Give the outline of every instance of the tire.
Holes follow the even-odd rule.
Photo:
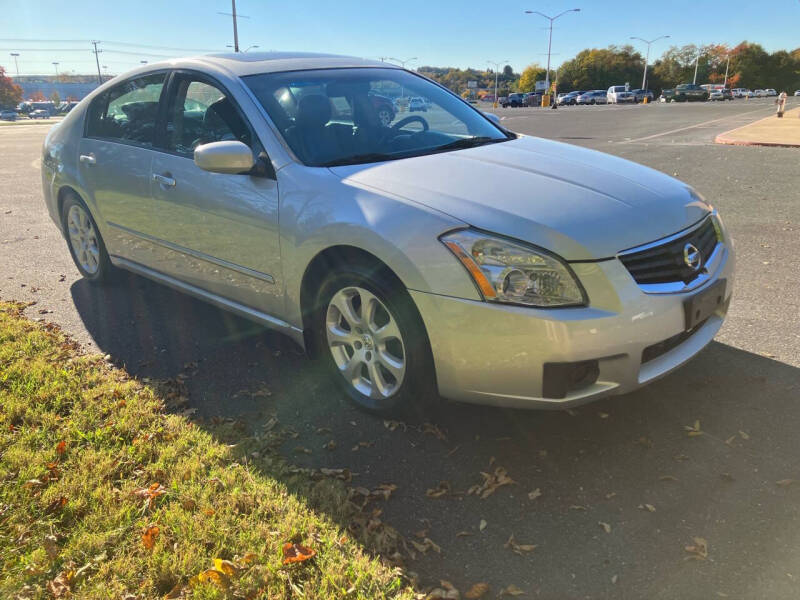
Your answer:
[[[315,359],[349,400],[359,408],[375,414],[411,416],[418,415],[435,405],[438,399],[430,344],[421,318],[407,290],[386,271],[366,263],[350,262],[330,271],[319,287],[312,317],[312,351]],[[362,310],[368,306],[368,314]],[[377,335],[384,331],[382,339]]]
[[[590,102],[591,105],[595,105],[596,104],[596,100],[594,99],[593,98]]]
[[[90,211],[82,199],[72,192],[64,200],[61,217],[63,231],[74,263],[83,277],[91,283],[100,283],[110,281],[116,273],[116,270],[111,263],[103,240]]]

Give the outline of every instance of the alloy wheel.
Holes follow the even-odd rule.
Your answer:
[[[394,395],[402,385],[407,366],[407,360],[403,338],[395,318],[385,305],[375,294],[361,287],[347,287],[338,291],[331,299],[327,309],[325,326],[328,346],[337,368],[348,384],[361,394],[373,399],[387,399]]]
[[[67,216],[67,225],[70,244],[77,261],[83,270],[90,275],[96,274],[100,266],[100,253],[97,234],[91,219],[86,210],[76,204],[69,208]]]

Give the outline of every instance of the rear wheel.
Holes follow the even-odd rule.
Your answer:
[[[315,306],[313,332],[313,352],[337,385],[357,407],[380,414],[412,414],[420,410],[421,406],[437,399],[431,350],[421,319],[408,292],[383,270],[366,264],[349,264],[329,274],[320,287]]]
[[[111,263],[105,246],[96,224],[84,202],[74,194],[69,194],[62,205],[62,225],[73,260],[81,275],[90,282],[97,283],[108,280],[114,274],[114,268]]]

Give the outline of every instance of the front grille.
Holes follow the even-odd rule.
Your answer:
[[[716,230],[711,218],[707,218],[699,227],[682,236],[668,241],[663,244],[637,252],[620,255],[620,259],[638,284],[649,284],[679,282],[688,283],[696,278],[699,272],[686,264],[684,257],[684,248],[688,242],[696,247],[702,258],[702,267],[706,264],[718,242]]]

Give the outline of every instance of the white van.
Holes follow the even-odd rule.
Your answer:
[[[607,92],[607,101],[609,104],[614,103],[635,103],[635,95],[630,91],[626,89],[626,86],[611,86]]]

